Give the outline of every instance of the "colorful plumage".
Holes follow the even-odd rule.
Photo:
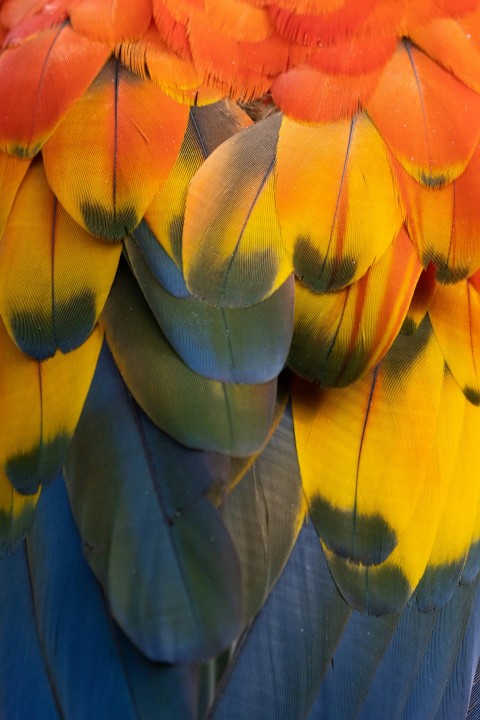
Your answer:
[[[11,720],[110,718],[210,720],[459,720],[480,718],[476,672],[480,650],[480,0],[206,0],[0,0],[0,540],[0,718]]]

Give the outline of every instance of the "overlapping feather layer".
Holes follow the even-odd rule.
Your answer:
[[[332,678],[334,657],[348,677],[346,637],[359,638],[364,622],[378,628],[370,666],[358,678],[352,707],[381,707],[382,657],[421,626],[426,638],[416,657],[418,679],[405,678],[397,716],[422,709],[426,699],[415,685],[432,653],[427,616],[451,633],[460,612],[465,633],[480,568],[480,273],[480,3],[476,0],[280,0],[276,4],[259,0],[138,0],[4,0],[0,3],[1,51],[0,170],[0,400],[0,534],[3,553],[12,554],[27,533],[41,489],[64,467],[70,502],[88,560],[123,631],[151,660],[187,664],[218,654],[238,638],[265,603],[291,553],[290,576],[308,584],[296,555],[310,554],[313,530],[301,526],[310,519],[318,536],[321,613],[319,664],[302,691],[303,715],[341,717],[344,700]],[[203,680],[200,703],[216,717],[230,717],[250,652],[261,658],[257,635],[268,603],[283,603],[281,584],[235,650],[213,701]],[[476,646],[464,647],[456,635],[448,671],[438,670],[435,718],[467,703],[453,677],[474,662]]]

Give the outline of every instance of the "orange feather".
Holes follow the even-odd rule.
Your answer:
[[[275,5],[270,5],[270,12],[277,31],[289,40],[302,44],[315,46],[324,43],[330,43],[338,39],[345,38],[353,34],[366,18],[375,6],[375,0],[365,0],[361,3],[356,0],[346,0],[341,3],[329,4],[325,7],[319,6],[315,13],[311,10],[311,14],[301,14],[295,5],[295,11]]]
[[[302,65],[278,76],[272,83],[272,97],[279,108],[289,117],[302,123],[317,124],[328,122],[333,122],[350,118],[365,107],[368,99],[374,88],[379,76],[379,71],[359,76],[351,76],[332,74],[325,74],[306,65]]]
[[[61,203],[77,222],[94,234],[116,240],[121,239],[138,225],[155,194],[173,166],[182,142],[188,119],[188,107],[180,105],[169,98],[151,81],[142,81],[116,62],[110,61],[86,94],[70,111],[43,150],[44,160],[48,181]]]
[[[9,111],[0,113],[0,150],[23,157],[33,157],[52,133],[70,106],[83,95],[108,58],[109,49],[77,34],[66,24],[45,31],[20,46],[5,50],[0,57],[0,82],[3,104]]]
[[[412,40],[437,62],[447,70],[453,72],[459,79],[477,92],[480,92],[480,7],[476,12],[462,19],[442,18],[436,19],[427,24],[415,29],[411,32]]]
[[[89,38],[113,45],[126,39],[133,40],[140,38],[149,26],[152,15],[152,0],[107,0],[78,0],[70,4],[70,17],[73,29]]]
[[[461,83],[408,42],[403,42],[384,70],[375,90],[367,101],[366,108],[374,123],[396,157],[410,174],[425,185],[436,187],[446,184],[462,172],[472,155],[480,136],[480,96]]]

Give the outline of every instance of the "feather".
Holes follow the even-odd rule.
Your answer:
[[[461,427],[461,431],[456,460],[443,512],[439,521],[427,568],[416,590],[416,603],[421,610],[429,610],[442,606],[451,598],[458,587],[469,551],[474,549],[480,539],[480,528],[477,517],[480,498],[480,489],[476,474],[472,470],[479,461],[478,437],[480,430],[480,411],[469,403],[465,403],[463,422],[457,422]],[[450,440],[455,442],[455,434],[459,434],[455,427],[450,428]],[[457,532],[460,525],[462,532]]]
[[[438,282],[453,283],[471,275],[477,271],[480,265],[480,256],[477,239],[480,228],[480,216],[476,200],[478,184],[480,179],[480,151],[476,149],[464,172],[445,187],[437,188],[423,187],[404,171],[398,162],[392,161],[398,187],[406,213],[408,230],[420,258],[425,267],[431,262],[435,265]]]
[[[151,0],[136,0],[133,4],[128,0],[77,0],[77,2],[70,3],[69,10],[70,19],[74,30],[92,39],[111,45],[125,39],[138,39],[146,31],[151,19],[152,11],[152,5]]]
[[[250,455],[260,449],[266,440],[272,423],[276,397],[276,380],[257,385],[236,385],[207,379],[193,371],[178,357],[164,337],[130,273],[124,267],[117,277],[102,317],[108,343],[124,380],[137,401],[150,418],[163,430],[180,442],[190,447],[226,453],[243,457]]]
[[[182,266],[182,239],[183,223],[188,185],[206,158],[216,148],[241,129],[249,126],[251,122],[247,115],[232,103],[223,102],[202,108],[191,108],[187,130],[177,160],[166,181],[155,195],[145,214],[145,221],[148,226],[143,232],[149,229],[158,242],[181,268]],[[149,249],[145,257],[155,275],[155,252],[153,243],[149,241]],[[141,225],[133,234],[144,252]]]
[[[41,720],[61,720],[61,715],[50,682],[37,632],[29,575],[28,559],[24,544],[12,557],[3,558],[0,562],[0,632],[3,640],[0,646],[0,709],[4,717],[16,720],[27,717],[34,719],[39,718],[39,708],[41,708]]]
[[[444,378],[443,356],[426,320],[412,337],[400,335],[381,365],[363,380],[344,390],[327,391],[299,385],[292,396],[296,440],[303,483],[313,520],[327,549],[326,553],[334,575],[343,592],[356,607],[366,607],[375,614],[398,611],[406,601],[424,572],[445,502],[459,448],[464,400],[454,384]],[[429,392],[420,405],[417,387],[426,387],[427,377]],[[466,527],[463,540],[471,539],[471,528]],[[413,464],[417,468],[414,478],[410,470]]]
[[[177,104],[163,93],[153,82],[143,81],[122,67],[117,61],[111,60],[79,102],[74,105],[43,149],[44,164],[49,184],[61,203],[74,220],[95,235],[115,241],[120,240],[137,226],[159,187],[166,179],[175,162],[185,132],[188,116],[188,108]],[[93,115],[95,123],[90,122]]]
[[[306,717],[351,611],[350,607],[341,597],[329,573],[323,554],[319,551],[318,538],[311,523],[303,527],[283,574],[252,624],[236,646],[219,685],[215,701],[206,717],[210,720],[242,720],[247,717],[257,720],[267,717],[274,717],[283,720]]]
[[[59,348],[65,353],[81,345],[90,336],[110,290],[122,248],[101,242],[75,223],[56,200],[47,183],[42,163],[35,161],[30,167],[17,193],[0,245],[0,312],[11,336],[20,349],[39,360],[53,356]]]
[[[281,573],[295,543],[303,522],[305,507],[300,475],[293,439],[291,409],[288,405],[279,423],[269,442],[242,479],[227,496],[218,510],[231,536],[241,563],[242,573],[242,606],[245,623],[250,622],[261,608]]]
[[[161,88],[164,93],[181,103],[193,104],[199,103],[201,98],[204,102],[214,102],[213,93],[205,90],[202,77],[197,71],[190,57],[185,58],[181,57],[162,40],[155,26],[151,24],[148,30],[141,39],[134,42],[124,42],[116,47],[115,54],[122,64],[144,80],[148,78]]]
[[[27,17],[21,22],[9,31],[3,41],[3,48],[11,48],[20,45],[29,40],[30,40],[43,31],[62,24],[68,19],[66,9],[53,5],[43,6],[41,11]]]
[[[457,656],[462,650],[462,643],[467,631],[469,619],[475,606],[478,609],[478,584],[459,587],[452,601],[436,617],[430,640],[418,669],[414,683],[403,710],[403,718],[418,717],[426,717],[440,710],[446,686],[454,669]],[[475,629],[478,634],[478,619],[473,616],[477,625]],[[442,715],[445,720],[448,716]],[[438,718],[443,718],[441,713]]]
[[[462,718],[467,716],[470,696],[474,679],[475,668],[480,656],[480,649],[478,625],[479,601],[479,594],[477,589],[475,604],[471,608],[467,603],[467,609],[470,613],[469,621],[463,637],[461,646],[452,669],[437,716],[437,720],[447,720],[454,717]],[[469,714],[467,720],[472,720]]]
[[[2,560],[0,564],[1,596],[0,628],[2,633],[0,699],[1,715],[13,720],[21,720],[26,717],[46,719],[64,717],[76,720],[87,717],[109,717],[112,713],[128,720],[153,720],[161,710],[162,718],[172,719],[180,717],[193,720],[192,698],[194,667],[172,668],[148,661],[127,639],[112,620],[100,589],[84,558],[81,541],[72,517],[63,480],[59,478],[43,493],[28,541],[13,557]]]
[[[288,118],[303,124],[314,125],[329,122],[343,121],[353,117],[366,106],[367,101],[377,82],[380,74],[380,69],[357,76],[343,75],[323,72],[307,64],[301,64],[277,76],[272,82],[272,96],[276,104]]]
[[[211,304],[223,307],[245,307],[261,301],[273,293],[293,271],[286,255],[286,249],[276,218],[274,192],[274,164],[280,117],[276,114],[234,136],[218,148],[203,164],[190,184],[186,207],[182,249],[184,273],[189,290],[197,297]]]
[[[387,352],[402,326],[421,268],[407,234],[402,229],[398,237],[382,258],[375,263],[360,280],[344,289],[333,293],[314,293],[298,281],[295,286],[295,303],[294,332],[288,360],[289,366],[299,375],[309,380],[320,382],[323,387],[348,385],[372,370]]]
[[[270,5],[270,11],[276,30],[293,42],[309,45],[315,45],[330,44],[335,41],[352,35],[372,10],[375,4],[374,0],[365,0],[360,4],[354,0],[344,0],[340,2],[335,2],[332,6],[326,8],[324,4],[311,6],[302,13],[301,6],[296,11],[275,5]]]
[[[153,284],[157,281],[169,294],[177,298],[192,298],[191,294],[186,285],[182,271],[178,265],[167,252],[144,220],[135,230],[131,239],[125,239],[125,246],[128,258],[135,272],[135,263],[133,257],[138,257],[138,265],[147,267],[154,279]],[[180,251],[181,247],[177,242],[177,229],[183,226],[183,218],[179,217],[171,238],[175,242],[169,249],[172,255],[176,256],[177,261],[181,263]]]
[[[267,8],[253,6],[240,0],[223,0],[219,3],[215,0],[205,0],[204,7],[205,17],[220,34],[238,41],[259,42],[270,36],[275,31]]]
[[[30,161],[7,155],[6,153],[0,152],[0,185],[2,188],[2,192],[0,200],[0,238],[2,237],[7,220],[17,191],[29,167]]]
[[[474,605],[478,605],[478,589],[459,588],[453,599],[442,611],[425,613],[419,611],[413,603],[404,610],[387,649],[382,658],[359,715],[359,720],[367,720],[373,716],[397,718],[404,720],[416,717],[449,718],[465,716],[453,712],[450,704],[450,714],[436,714],[442,700],[442,693],[449,693],[443,665],[448,668],[447,658],[453,656],[457,663],[469,666],[469,675],[475,656],[475,649],[470,640],[470,648],[460,648],[452,643],[457,623],[464,629]],[[471,628],[474,633],[478,620],[473,614]],[[423,706],[417,690],[423,685]],[[449,707],[449,700],[445,697],[445,707]]]
[[[38,12],[44,3],[44,0],[3,0],[0,10],[0,22],[8,28],[14,27],[31,14]]]
[[[380,618],[355,611],[351,613],[326,673],[317,696],[310,712],[307,716],[309,720],[329,720],[333,719],[351,720],[358,718],[365,698],[398,621],[398,615],[390,614]]]
[[[390,58],[396,49],[397,41],[396,35],[392,33],[375,36],[370,35],[349,37],[332,45],[324,45],[317,48],[308,56],[308,65],[325,73],[346,76],[353,75],[358,76],[357,80],[364,74],[373,72],[384,65]]]
[[[0,462],[14,488],[22,494],[35,495],[40,484],[45,484],[54,479],[63,464],[69,443],[79,418],[94,371],[103,335],[97,328],[85,343],[66,357],[59,350],[54,357],[41,363],[24,355],[11,341],[3,325],[0,321],[0,396],[2,400],[2,408],[0,442]]]
[[[169,662],[187,662],[219,652],[238,634],[240,617],[238,561],[228,533],[206,495],[210,487],[228,472],[229,458],[204,454],[182,447],[155,427],[134,403],[121,380],[108,349],[104,346],[94,380],[67,460],[66,473],[72,507],[91,566],[104,588],[116,619],[125,632],[148,657]]]
[[[426,269],[422,271],[418,281],[401,331],[407,334],[412,334],[418,329],[427,313],[436,291],[437,285],[435,281],[436,273],[435,266],[430,262]]]
[[[401,230],[402,218],[384,143],[366,115],[359,115],[354,120],[320,125],[307,128],[286,119],[282,122],[279,138],[276,169],[276,203],[281,230],[293,259],[296,275],[309,287],[315,291],[328,291],[340,289],[361,277],[377,258],[381,257]]]
[[[291,341],[293,326],[293,276],[288,279],[269,299],[247,308],[220,308],[208,305],[192,297],[176,298],[168,293],[152,276],[140,253],[132,241],[127,241],[128,256],[136,277],[153,312],[167,340],[185,363],[194,371],[206,377],[228,383],[265,383],[277,377],[284,367]]]
[[[480,296],[477,280],[459,282],[454,285],[438,286],[429,309],[429,315],[438,341],[450,370],[458,384],[468,400],[478,405],[480,404],[480,378],[478,371],[480,364],[479,344],[480,339],[477,335],[480,318]]]
[[[401,44],[390,62],[386,66],[373,94],[367,101],[366,109],[373,122],[393,153],[403,166],[416,180],[429,187],[441,187],[461,174],[469,161],[480,138],[480,96],[437,65],[421,51],[406,41]],[[402,103],[397,102],[398,97],[402,97]]]
[[[33,495],[22,495],[15,490],[2,468],[0,471],[0,559],[5,555],[10,555],[17,551],[19,545],[26,535],[30,527],[38,500],[40,492],[38,491]]]
[[[51,135],[71,106],[82,96],[108,59],[109,49],[77,34],[68,25],[64,24],[41,32],[28,42],[4,51],[0,56],[0,83],[2,90],[2,101],[9,111],[0,114],[0,150],[21,157],[33,157]]]
[[[153,12],[153,16],[156,27],[163,41],[181,58],[187,60],[191,59],[191,55],[185,23],[187,18],[183,22],[178,20],[172,12],[165,5],[164,0],[152,0]],[[177,6],[183,8],[183,4]]]
[[[480,21],[480,11],[475,7],[475,12],[465,18],[455,19],[448,17],[436,18],[427,23],[413,29],[411,36],[412,40],[427,54],[447,70],[453,72],[457,78],[477,92],[480,92],[480,74],[479,70],[480,48],[477,38]]]
[[[205,81],[208,87],[215,91],[219,92],[219,97],[232,97],[247,100],[264,95],[269,90],[270,79],[262,70],[261,66],[252,67],[250,63],[245,62],[244,54],[238,41],[225,33],[216,33],[216,43],[211,43],[208,39],[212,30],[212,22],[206,13],[196,8],[191,7],[188,22],[188,39],[195,66]],[[234,32],[234,26],[230,22],[230,27]],[[238,7],[244,3],[237,2]],[[259,11],[263,14],[261,7]]]

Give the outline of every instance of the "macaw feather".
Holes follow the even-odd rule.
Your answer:
[[[318,382],[324,387],[345,386],[364,376],[380,362],[394,341],[404,321],[421,269],[420,264],[406,232],[402,229],[397,238],[384,255],[366,273],[361,279],[342,290],[332,293],[315,293],[297,280],[295,287],[295,305],[294,330],[288,361],[290,368],[305,379]]]
[[[185,23],[177,19],[167,6],[163,0],[152,0],[153,16],[155,24],[160,36],[167,46],[181,58],[187,60],[191,60],[191,55]],[[177,7],[184,7],[183,4],[178,4]]]
[[[426,268],[421,273],[413,294],[402,328],[402,332],[409,334],[414,333],[420,326],[423,321],[435,294],[437,288],[436,277],[436,270],[433,263],[429,263]]]
[[[212,306],[193,297],[175,297],[169,294],[153,276],[133,241],[127,241],[128,256],[139,285],[167,340],[185,363],[194,371],[211,379],[229,383],[265,383],[277,377],[284,367],[291,342],[293,327],[293,275],[267,299],[262,302],[247,308],[224,308]]]
[[[3,469],[0,469],[0,559],[5,555],[10,555],[16,552],[21,542],[29,531],[39,497],[40,491],[32,495],[24,495],[19,493],[12,485]]]
[[[205,161],[190,184],[186,206],[182,248],[184,273],[189,290],[198,298],[221,307],[245,307],[262,301],[274,292],[292,272],[292,266],[287,256],[285,244],[276,218],[274,168],[280,115],[274,114],[226,141]]]
[[[84,95],[67,113],[62,122],[43,149],[44,164],[49,184],[58,199],[75,221],[95,235],[118,242],[138,225],[158,189],[166,179],[176,160],[187,125],[188,109],[169,98],[151,81],[143,81],[116,61],[111,59]],[[85,146],[91,150],[85,153]]]
[[[0,185],[2,188],[2,193],[0,199],[0,238],[2,237],[7,220],[10,213],[15,196],[22,181],[28,169],[30,163],[30,159],[23,159],[0,152]]]
[[[457,540],[458,521],[449,525],[442,521],[449,493],[453,493],[466,464],[473,486],[474,448],[469,440],[470,423],[464,424],[465,401],[444,364],[443,355],[426,319],[414,336],[400,335],[381,364],[366,378],[343,390],[324,390],[301,384],[294,390],[293,403],[296,440],[303,483],[312,517],[321,538],[334,576],[343,594],[357,607],[365,607],[375,614],[400,611],[424,573],[431,553],[437,553],[435,563],[445,565],[463,558],[472,543],[472,523],[465,522],[464,531]],[[451,527],[443,552],[434,546],[436,534],[446,532]],[[425,387],[428,378],[429,395],[419,403],[418,387]],[[449,594],[442,585],[440,573],[439,593]],[[417,469],[412,477],[411,466]]]
[[[276,399],[277,379],[267,383],[238,385],[207,379],[190,369],[172,349],[162,332],[129,271],[123,267],[117,276],[102,316],[108,343],[125,382],[139,404],[149,417],[163,430],[180,442],[190,447],[220,452],[242,457],[251,455],[262,447],[268,436],[272,422]]]
[[[441,187],[450,182],[462,173],[470,159],[480,138],[480,96],[443,69],[408,41],[400,44],[397,51],[385,68],[373,93],[367,101],[366,109],[377,129],[395,156],[411,176],[427,187]],[[402,97],[402,103],[397,102],[398,97]]]
[[[366,115],[361,114],[351,121],[324,124],[307,128],[284,118],[279,135],[275,173],[276,189],[276,204],[281,231],[291,256],[297,277],[314,291],[331,291],[338,290],[359,279],[375,261],[383,255],[401,230],[402,216],[385,147],[382,139]]]
[[[76,720],[86,717],[107,717],[111,712],[128,720],[153,720],[159,709],[167,720],[179,717],[194,720],[193,693],[195,668],[191,666],[173,667],[151,663],[130,642],[113,621],[104,597],[84,557],[84,549],[72,516],[63,479],[59,477],[43,494],[28,540],[13,556],[2,560],[0,567],[2,613],[0,617],[2,681],[0,685],[0,706],[7,717],[35,717],[41,711],[41,717],[50,720],[66,717]],[[34,694],[26,692],[27,686],[36,688]]]
[[[480,319],[480,297],[478,281],[470,281],[464,280],[453,285],[443,286],[439,284],[429,308],[429,315],[438,341],[448,366],[459,386],[468,400],[476,405],[480,405],[480,337],[478,327]]]
[[[264,95],[270,88],[270,79],[262,70],[261,66],[253,67],[246,62],[240,43],[235,39],[224,33],[216,33],[217,42],[213,43],[209,42],[208,37],[212,30],[212,22],[207,13],[191,6],[188,22],[188,39],[195,67],[205,79],[207,86],[216,91],[220,92],[221,96],[232,97],[247,100]],[[262,14],[262,8],[255,9]],[[231,31],[235,26],[230,23]],[[238,7],[243,4],[238,2]]]
[[[38,34],[28,42],[6,50],[0,55],[0,83],[2,90],[2,101],[9,111],[0,115],[0,150],[24,158],[33,157],[51,135],[70,107],[79,101],[108,59],[109,49],[76,33],[65,23]]]
[[[297,10],[296,6],[284,7],[272,5],[270,11],[275,27],[280,34],[295,42],[308,45],[314,45],[330,44],[339,39],[353,34],[373,9],[375,5],[374,0],[365,0],[360,4],[355,0],[345,0],[341,2],[336,2],[329,6],[313,4],[302,13],[301,7]]]
[[[358,76],[322,72],[321,70],[308,64],[301,64],[278,75],[272,82],[272,95],[276,104],[288,118],[302,124],[317,126],[323,123],[344,121],[353,118],[359,110],[363,109],[379,78],[380,68]]]
[[[59,351],[50,359],[40,362],[25,355],[13,344],[3,324],[0,321],[0,395],[2,399],[2,427],[0,443],[0,463],[16,491],[26,495],[36,495],[39,486],[47,483],[55,478],[63,464],[69,444],[79,418],[93,374],[102,342],[102,332],[97,328],[80,348],[65,356]]]
[[[191,180],[206,158],[216,148],[233,135],[251,124],[250,118],[235,105],[223,101],[203,108],[191,108],[186,133],[175,164],[166,181],[155,195],[144,216],[145,223],[158,242],[178,265],[182,268],[182,236],[187,190]],[[145,257],[155,275],[154,248],[150,242],[151,249]],[[136,238],[141,230],[141,226],[133,233]]]
[[[118,45],[115,50],[116,57],[132,72],[140,76],[144,80],[148,78],[161,88],[166,94],[181,103],[198,104],[201,96],[206,102],[213,102],[215,98],[204,92],[203,79],[195,67],[190,56],[186,58],[181,56],[162,40],[155,25],[151,24],[140,40],[125,42]]]
[[[211,22],[216,31],[236,41],[259,42],[267,38],[275,31],[268,9],[243,2],[239,0],[223,0],[220,4],[214,0],[205,0],[204,6],[206,19]]]
[[[151,19],[152,8],[151,0],[136,0],[133,4],[127,0],[81,0],[81,2],[74,2],[69,4],[69,14],[73,29],[79,33],[94,40],[111,45],[115,44],[124,39],[139,39],[147,29]]]
[[[236,645],[224,672],[208,716],[214,720],[242,720],[246,717],[258,720],[267,716],[287,720],[293,717],[307,717],[325,673],[352,610],[339,594],[319,546],[314,528],[311,523],[303,526],[285,569],[270,595],[245,634]],[[275,682],[281,676],[282,683]]]
[[[48,185],[42,163],[35,160],[30,167],[17,193],[0,245],[0,312],[11,336],[20,349],[38,360],[53,357],[58,348],[65,353],[81,346],[90,335],[106,300],[117,268],[121,247],[101,242],[73,221],[56,199]]]
[[[242,571],[242,608],[245,625],[250,623],[263,605],[289,557],[301,528],[305,514],[305,505],[297,457],[293,440],[293,427],[291,415],[291,409],[288,405],[275,431],[265,448],[239,482],[219,507],[219,512],[230,534],[240,560]]]
[[[445,186],[438,188],[430,188],[421,185],[403,170],[398,162],[392,161],[398,188],[406,213],[408,230],[420,258],[425,267],[431,262],[435,266],[437,280],[442,283],[455,283],[474,274],[480,266],[480,253],[478,249],[477,237],[480,230],[480,213],[476,200],[480,177],[480,151],[476,148],[472,157],[461,175]]]
[[[480,92],[480,74],[479,70],[480,46],[477,39],[480,26],[480,10],[476,7],[473,13],[464,18],[455,19],[451,17],[436,18],[427,23],[413,29],[411,33],[412,40],[428,55],[447,70],[453,72],[457,78],[477,92]]]

